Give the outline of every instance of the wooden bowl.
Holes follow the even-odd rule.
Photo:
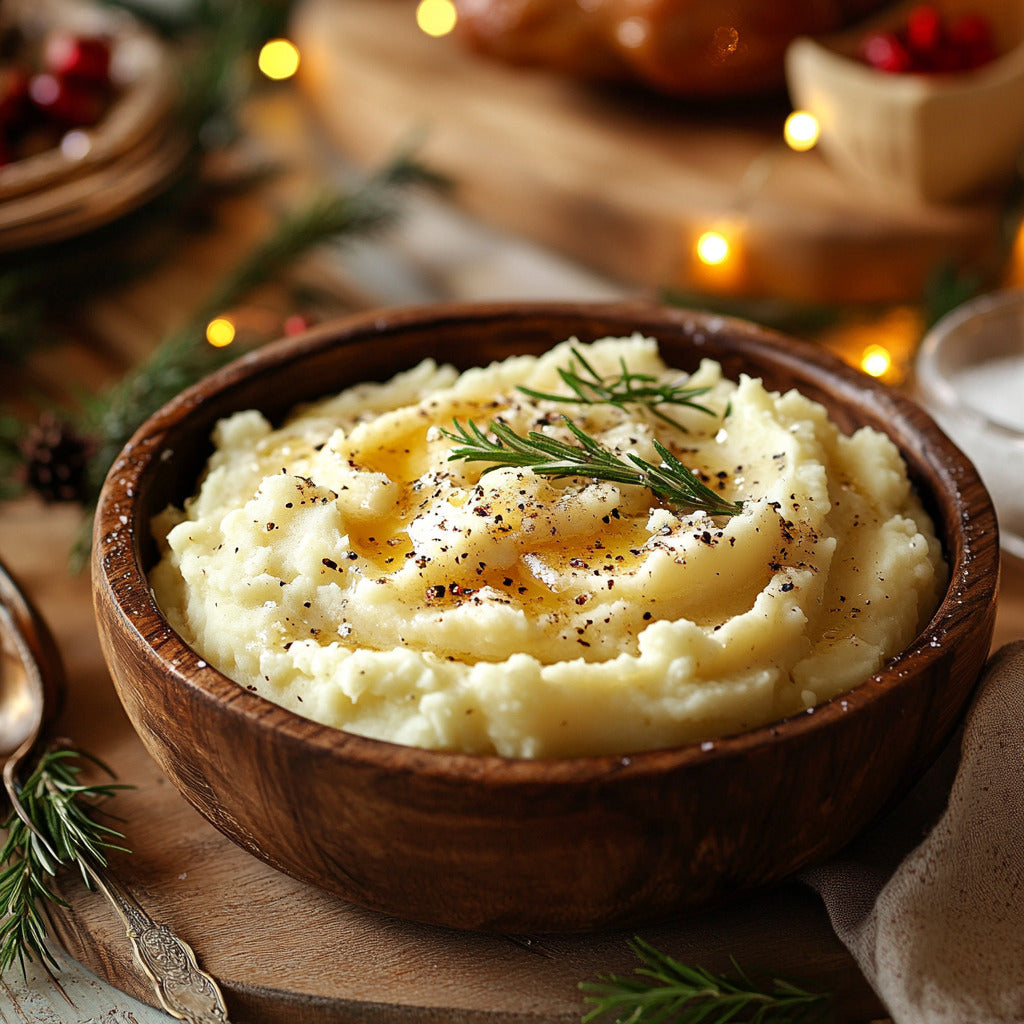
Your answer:
[[[1024,22],[1019,5],[992,1],[983,8],[993,22],[1002,46],[1002,56],[977,70],[946,74],[891,74],[868,66],[856,55],[867,28],[863,27],[820,40],[802,36],[789,45],[786,56],[787,82],[794,105],[815,115],[821,128],[820,147],[831,164],[849,179],[896,201],[919,203],[949,203],[975,198],[986,190],[1005,189],[1015,177],[1019,153],[1024,143]],[[873,25],[884,29],[906,21],[907,4],[883,14]],[[954,12],[964,5],[946,0],[938,6]]]
[[[100,635],[118,693],[143,742],[170,780],[209,821],[242,847],[280,870],[359,904],[405,918],[460,928],[516,932],[581,931],[654,922],[777,880],[840,849],[910,785],[941,750],[961,717],[990,646],[998,571],[997,531],[992,505],[973,467],[919,407],[817,349],[727,318],[627,305],[509,304],[444,306],[371,313],[320,328],[250,354],[180,395],[142,426],[110,471],[99,504],[94,536],[94,595]],[[635,754],[532,761],[414,749],[352,735],[305,720],[247,691],[209,666],[171,629],[151,596],[145,573],[157,556],[149,528],[152,515],[194,492],[216,420],[237,410],[259,407],[273,419],[297,403],[364,380],[381,380],[429,355],[465,367],[523,352],[537,353],[574,334],[582,341],[636,331],[657,337],[668,363],[691,370],[703,356],[719,359],[727,375],[760,374],[771,389],[797,388],[826,406],[844,431],[868,424],[890,435],[901,450],[944,544],[952,578],[940,609],[915,642],[859,687],[811,712],[717,742]]]

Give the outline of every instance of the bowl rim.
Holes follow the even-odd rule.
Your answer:
[[[109,589],[119,628],[130,631],[173,679],[201,702],[216,706],[248,729],[272,731],[279,741],[310,746],[325,757],[343,757],[349,764],[425,776],[454,784],[485,776],[489,786],[576,784],[609,776],[668,774],[688,765],[744,756],[765,744],[779,745],[841,717],[852,715],[897,688],[910,673],[910,663],[939,648],[951,621],[965,617],[972,602],[964,599],[968,586],[987,587],[989,604],[998,589],[999,562],[998,543],[991,545],[989,572],[974,573],[977,541],[998,535],[993,505],[973,465],[916,402],[847,364],[823,348],[729,316],[634,301],[615,302],[513,301],[437,303],[370,310],[327,323],[245,354],[180,393],[140,426],[109,470],[97,505],[92,555],[94,599]],[[957,503],[969,484],[985,500],[967,516],[959,506],[956,531],[935,523],[949,567],[949,581],[939,606],[912,642],[874,674],[850,690],[808,710],[738,734],[676,746],[628,753],[530,759],[416,748],[348,732],[307,719],[244,688],[205,661],[169,624],[152,595],[140,552],[140,535],[132,503],[126,520],[117,493],[138,494],[137,481],[160,460],[163,436],[202,402],[244,380],[254,371],[264,372],[327,347],[449,321],[527,320],[539,316],[605,318],[635,323],[637,332],[656,335],[656,325],[695,326],[711,335],[725,328],[748,343],[769,348],[782,369],[823,371],[845,394],[870,394],[892,409],[893,416],[928,428],[929,442],[916,455],[930,466],[944,467]],[[103,520],[125,523],[118,537],[103,532]],[[140,628],[147,624],[147,631],[160,638],[159,650]]]

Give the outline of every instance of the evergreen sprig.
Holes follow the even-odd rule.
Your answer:
[[[832,1000],[828,994],[813,993],[781,978],[771,978],[767,989],[756,984],[734,961],[736,979],[714,974],[703,968],[684,965],[638,937],[628,944],[641,963],[632,976],[602,975],[597,982],[580,982],[579,987],[592,1008],[583,1019],[583,1024],[590,1024],[602,1019],[624,1024],[722,1024],[729,1022],[752,1024],[814,1024],[828,1020]]]
[[[544,392],[520,385],[517,390],[536,399],[554,402],[590,405],[595,404],[610,404],[620,409],[628,405],[639,405],[663,421],[685,432],[686,428],[658,407],[662,405],[671,405],[688,407],[713,416],[714,411],[694,400],[709,391],[708,387],[693,387],[682,383],[661,381],[654,375],[634,372],[628,369],[624,358],[620,358],[620,370],[617,376],[603,376],[595,370],[579,349],[572,347],[573,358],[568,368],[560,367],[557,372],[571,394]]]
[[[17,963],[25,974],[27,962],[38,959],[48,972],[60,967],[49,947],[44,912],[47,904],[67,905],[54,890],[50,882],[63,866],[77,866],[86,884],[90,884],[89,869],[106,866],[108,850],[125,850],[120,832],[93,817],[100,805],[126,786],[110,782],[83,785],[78,778],[89,762],[113,777],[108,768],[90,754],[62,747],[46,749],[25,781],[16,786],[20,809],[11,811],[3,826],[8,832],[0,856],[0,975]]]
[[[449,454],[449,461],[491,462],[484,474],[500,468],[525,468],[539,475],[560,478],[576,476],[645,487],[680,510],[705,512],[711,515],[734,516],[742,510],[742,503],[727,500],[707,486],[668,449],[656,439],[652,443],[662,461],[658,466],[628,451],[623,457],[602,445],[567,416],[562,416],[563,421],[577,441],[575,445],[536,431],[521,436],[500,419],[491,420],[488,426],[489,435],[470,419],[465,425],[454,420],[454,431],[442,430],[441,434],[456,445]]]
[[[255,290],[275,280],[316,247],[327,242],[339,242],[381,231],[393,224],[400,215],[399,194],[408,187],[423,186],[438,189],[446,187],[447,181],[403,151],[349,192],[319,195],[281,220],[274,231],[216,286],[214,291],[184,325],[162,341],[148,358],[104,393],[85,400],[84,416],[76,429],[95,443],[81,497],[87,521],[73,555],[73,562],[81,565],[89,549],[88,523],[107,471],[126,443],[145,419],[184,389],[239,355],[233,348],[217,348],[205,342],[205,327],[211,319],[246,300]]]

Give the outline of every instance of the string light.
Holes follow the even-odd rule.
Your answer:
[[[258,58],[258,67],[265,76],[276,81],[284,80],[290,78],[297,72],[300,61],[299,49],[290,41],[284,38],[271,40],[264,44],[260,51]]]
[[[785,141],[790,148],[799,152],[807,151],[814,147],[820,137],[820,126],[818,120],[810,113],[798,110],[791,113],[786,119],[783,132]]]
[[[416,19],[418,27],[425,33],[434,37],[439,37],[449,34],[454,28],[457,21],[457,12],[453,0],[420,0],[416,10]]]
[[[236,330],[234,323],[226,317],[217,317],[209,322],[206,329],[206,338],[209,344],[219,349],[228,346],[235,340]]]
[[[697,238],[695,249],[698,259],[707,266],[718,266],[724,263],[729,257],[731,249],[729,241],[721,232],[714,230],[707,230]]]
[[[880,344],[870,344],[863,350],[860,361],[861,368],[868,374],[877,378],[885,377],[892,367],[892,356],[889,350]]]

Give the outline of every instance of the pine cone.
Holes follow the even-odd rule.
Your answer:
[[[59,419],[52,412],[43,412],[35,425],[30,427],[19,443],[23,461],[26,485],[48,502],[80,502],[84,500],[87,467],[95,445],[70,423]]]

